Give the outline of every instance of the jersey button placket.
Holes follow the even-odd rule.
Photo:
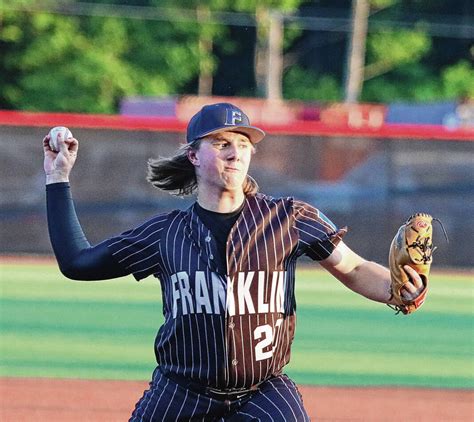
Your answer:
[[[208,252],[209,263],[209,267],[213,269],[213,270],[217,270],[217,268],[215,262],[214,256],[211,250],[211,241],[212,239],[210,235],[209,234],[205,237],[204,241],[206,242],[206,249]]]

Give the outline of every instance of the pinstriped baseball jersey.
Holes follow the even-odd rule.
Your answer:
[[[335,225],[315,208],[305,203],[288,198],[275,199],[261,194],[246,197],[241,214],[229,233],[226,250],[227,274],[220,273],[216,264],[216,243],[210,231],[199,219],[194,205],[185,211],[176,211],[159,215],[140,226],[110,240],[109,246],[116,260],[138,280],[153,274],[161,281],[165,322],[158,332],[155,342],[155,353],[162,372],[179,374],[206,385],[221,389],[249,387],[273,375],[279,374],[290,358],[290,350],[295,330],[295,268],[297,258],[304,254],[316,260],[324,259],[330,255],[339,239]]]

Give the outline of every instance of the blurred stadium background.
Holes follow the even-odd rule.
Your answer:
[[[51,254],[45,221],[41,139],[53,125],[67,125],[81,142],[80,156],[71,180],[79,214],[92,243],[135,225],[155,213],[190,204],[190,199],[178,199],[152,189],[145,180],[147,159],[172,153],[183,140],[187,120],[205,103],[226,100],[237,104],[247,112],[254,124],[262,126],[270,136],[259,147],[250,171],[266,194],[298,197],[319,207],[337,223],[351,228],[346,241],[365,257],[384,263],[390,240],[399,225],[414,211],[428,212],[442,220],[454,244],[473,245],[474,177],[474,72],[472,68],[474,29],[472,5],[468,0],[445,2],[394,0],[229,2],[225,1],[179,2],[145,0],[101,2],[6,0],[0,7],[0,72],[0,176],[1,254]],[[440,267],[473,267],[472,248],[446,248],[439,231],[435,240],[440,246],[436,262]]]

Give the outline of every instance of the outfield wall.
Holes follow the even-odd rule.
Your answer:
[[[259,146],[249,172],[258,180],[262,191],[274,196],[294,196],[318,207],[339,225],[348,225],[350,230],[346,238],[347,243],[366,258],[385,263],[390,242],[399,225],[414,211],[428,212],[441,219],[450,236],[451,244],[472,245],[474,240],[474,227],[471,221],[474,213],[474,132],[467,130],[449,130],[431,126],[385,125],[379,129],[335,127],[305,122],[288,126],[263,125],[269,136]],[[80,142],[79,156],[71,181],[80,219],[89,239],[93,243],[134,226],[157,212],[190,206],[192,199],[180,199],[155,190],[145,181],[147,160],[151,157],[171,155],[184,139],[185,123],[174,119],[152,119],[62,114],[0,112],[0,168],[2,183],[0,193],[0,211],[1,221],[0,254],[30,253],[51,254],[45,217],[44,176],[42,165],[42,139],[50,126],[68,125]],[[439,245],[436,261],[439,266],[473,267],[474,261],[470,247],[456,248],[446,245],[441,232],[435,226],[435,243]]]

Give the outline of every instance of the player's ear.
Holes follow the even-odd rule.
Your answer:
[[[197,152],[197,150],[193,148],[189,148],[191,149],[188,149],[187,154],[188,160],[195,166],[199,166],[199,158]]]

